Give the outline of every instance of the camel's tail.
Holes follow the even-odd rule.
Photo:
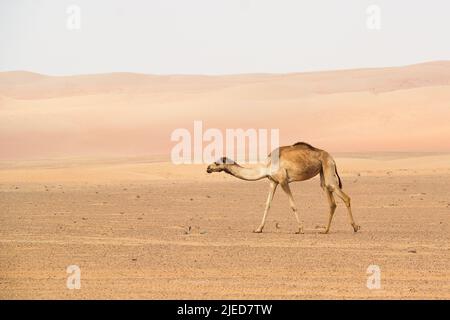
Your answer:
[[[336,165],[335,166],[335,172],[338,179],[339,184],[339,188],[342,189],[342,182],[340,177],[338,173]]]

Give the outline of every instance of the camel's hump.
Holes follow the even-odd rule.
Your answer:
[[[316,148],[309,144],[305,142],[298,142],[294,144],[293,145],[293,146],[298,147],[303,147],[307,148],[311,150],[320,150]]]

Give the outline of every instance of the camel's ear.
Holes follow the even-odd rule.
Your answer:
[[[235,161],[232,160],[226,157],[222,157],[221,160],[222,163],[225,164],[235,164]]]
[[[216,164],[233,164],[234,162],[234,161],[226,157],[221,157],[220,159],[216,161]]]

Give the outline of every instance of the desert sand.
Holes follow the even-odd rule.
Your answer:
[[[225,298],[326,299],[380,298],[385,299],[450,299],[450,154],[350,155],[337,157],[346,192],[352,196],[355,219],[363,228],[355,235],[348,222],[344,205],[339,202],[331,233],[327,235],[318,234],[315,226],[325,224],[328,212],[326,199],[317,179],[293,184],[292,188],[307,230],[303,235],[294,234],[296,224],[284,193],[277,192],[264,232],[258,235],[251,232],[260,222],[268,185],[267,181],[245,182],[223,174],[207,174],[203,165],[175,165],[150,159],[77,160],[4,163],[0,170],[0,241],[1,299],[28,298],[140,298],[221,299]],[[75,264],[81,268],[81,290],[68,290],[66,267]],[[381,289],[367,289],[367,267],[374,264],[381,268]]]
[[[448,60],[403,67],[305,73],[220,76],[181,75],[165,76],[122,73],[55,77],[20,71],[0,72],[0,299],[78,298],[213,299],[232,298],[255,299],[392,299],[450,299],[450,65]],[[208,128],[279,128],[282,145],[305,141],[333,153],[347,194],[351,195],[355,220],[363,229],[353,234],[343,203],[339,202],[330,235],[318,234],[316,226],[325,224],[328,217],[328,204],[317,178],[291,186],[306,228],[305,235],[295,234],[295,218],[290,211],[286,195],[280,189],[276,194],[263,234],[251,233],[260,223],[268,190],[267,181],[245,182],[223,174],[206,174],[206,165],[173,165],[168,156],[173,145],[169,134],[176,128],[192,128],[193,120],[202,120]],[[66,286],[68,265],[78,265],[81,270],[81,289],[69,290]],[[367,289],[367,267],[377,264],[381,270],[381,289]]]

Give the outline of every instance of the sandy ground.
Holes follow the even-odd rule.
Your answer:
[[[268,188],[267,181],[245,182],[223,175],[206,175],[204,166],[174,166],[168,163],[150,162],[140,159],[129,161],[79,161],[1,162],[0,170],[0,299],[27,298],[179,298],[308,299],[401,298],[450,299],[450,155],[423,155],[359,156],[349,155],[336,158],[342,172],[345,191],[352,196],[355,220],[363,227],[359,233],[352,233],[344,206],[339,202],[331,233],[327,235],[317,234],[315,226],[326,222],[328,212],[326,200],[317,178],[310,181],[293,184],[293,191],[308,231],[302,235],[295,234],[294,218],[289,209],[287,198],[281,191],[277,192],[264,234],[250,232],[259,224]],[[68,265],[78,265],[81,269],[81,290],[69,290],[66,286]],[[366,287],[368,266],[374,264],[381,268],[381,289],[371,291]]]

